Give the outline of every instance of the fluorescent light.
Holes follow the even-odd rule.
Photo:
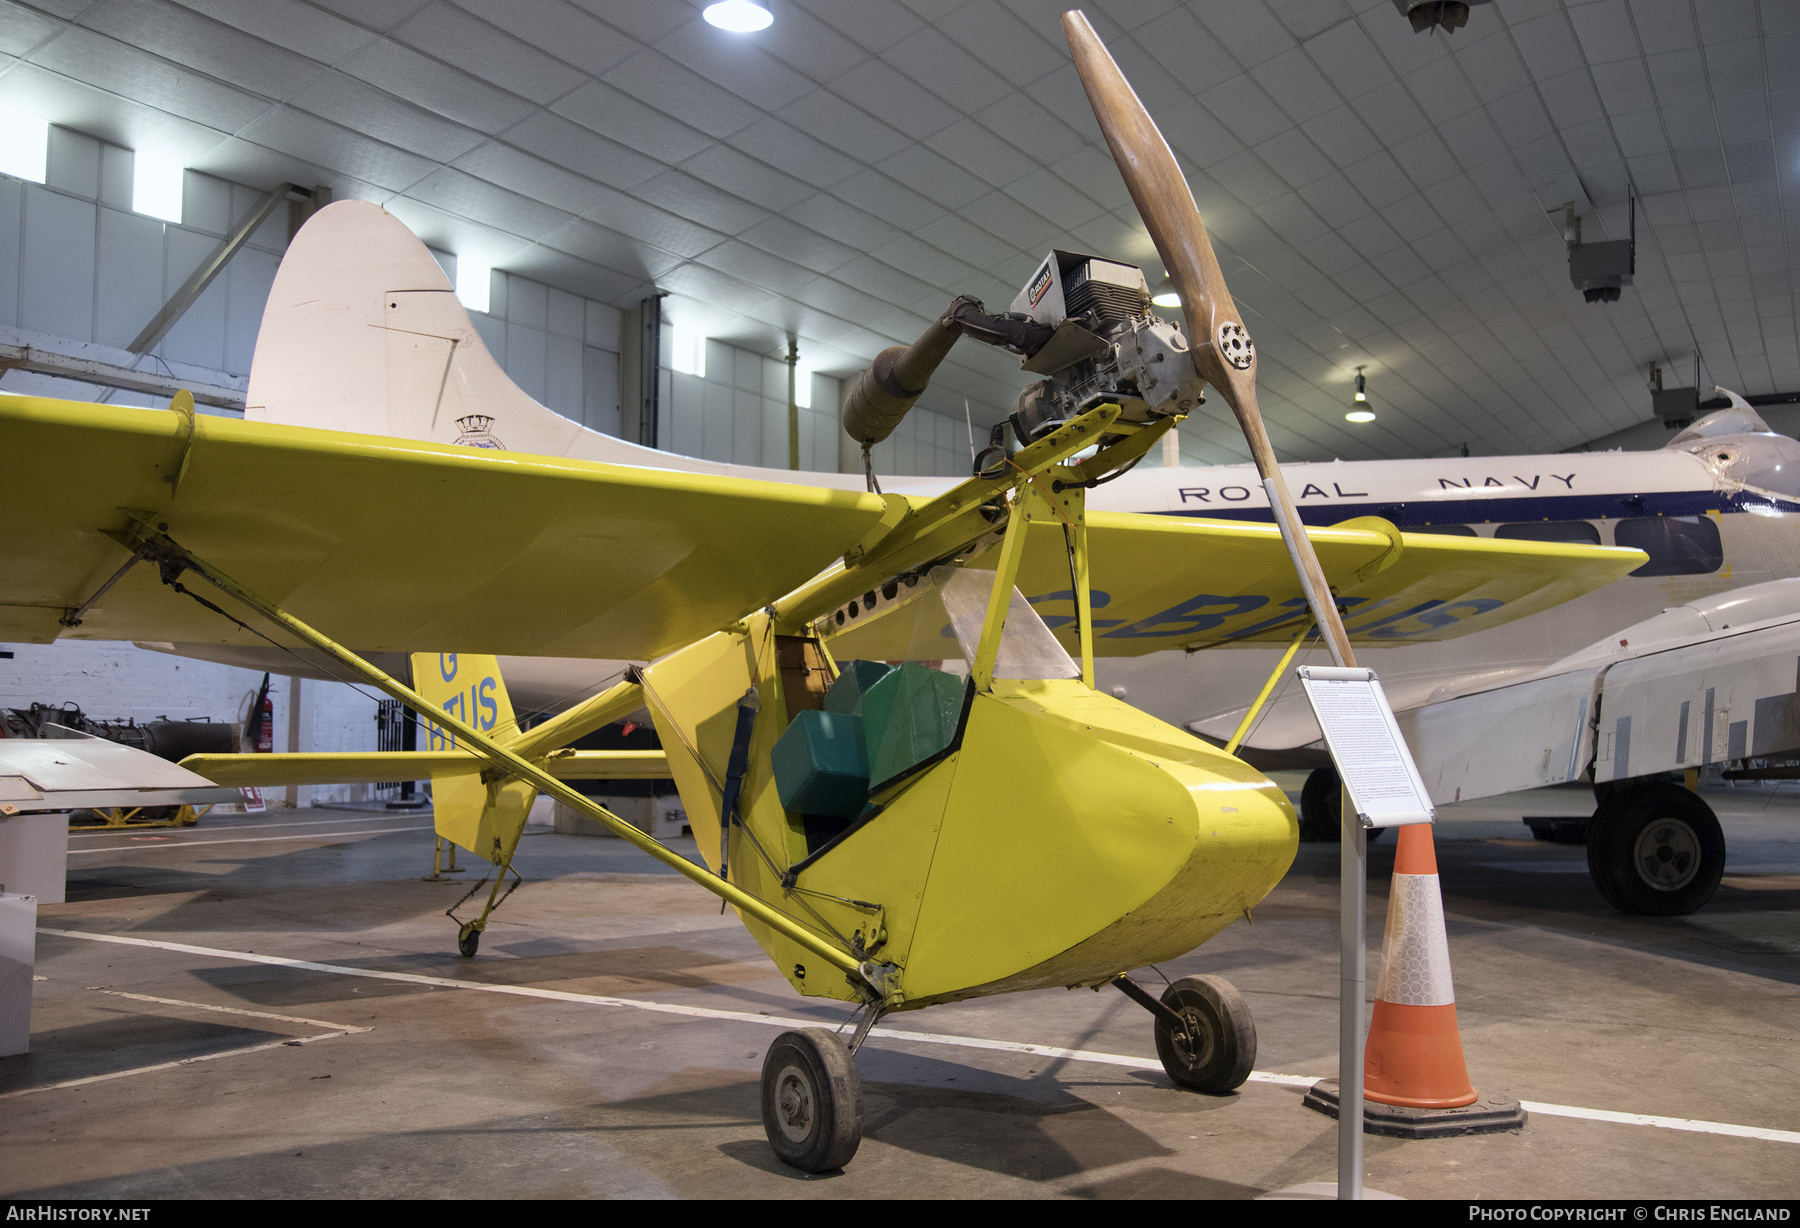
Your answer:
[[[801,408],[812,408],[812,368],[803,360],[797,364],[795,372],[795,404]]]
[[[132,211],[179,224],[182,219],[184,169],[179,162],[141,150],[134,153]]]
[[[1375,420],[1376,416],[1373,412],[1365,409],[1351,410],[1345,414],[1346,420],[1357,423],[1363,423]]]
[[[716,27],[735,33],[751,33],[767,28],[772,24],[773,18],[769,10],[749,0],[722,0],[722,2],[710,4],[703,11],[704,20]]]
[[[1156,294],[1152,299],[1152,303],[1157,306],[1167,308],[1178,308],[1182,305],[1179,294],[1171,290]]]
[[[12,110],[0,110],[0,173],[37,183],[43,183],[46,179],[48,122]]]
[[[485,262],[468,255],[458,254],[456,258],[456,275],[455,294],[466,310],[486,313],[490,310],[490,298],[492,267]]]
[[[671,367],[677,372],[704,378],[706,371],[706,339],[705,334],[678,323],[673,328]]]

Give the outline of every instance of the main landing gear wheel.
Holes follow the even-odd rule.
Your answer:
[[[848,1048],[836,1034],[823,1028],[786,1032],[777,1037],[766,1054],[762,1072],[761,1111],[767,1137],[779,1160],[811,1174],[843,1168],[854,1156],[861,1142],[863,1115],[860,1077]]]
[[[1624,913],[1658,916],[1687,915],[1700,909],[1716,891],[1725,868],[1726,846],[1722,830],[1712,809],[1699,797],[1673,782],[1654,782],[1615,792],[1602,799],[1588,827],[1588,864],[1592,880],[1607,902]]]
[[[1159,1015],[1154,1028],[1158,1057],[1170,1078],[1178,1085],[1199,1092],[1218,1094],[1233,1091],[1245,1082],[1253,1069],[1257,1047],[1255,1024],[1246,1003],[1230,983],[1216,975],[1182,977],[1167,988],[1161,998],[1162,1003],[1184,1019],[1186,1027],[1178,1030]]]
[[[1304,842],[1338,843],[1341,839],[1341,782],[1335,767],[1321,767],[1310,773],[1302,787],[1299,827],[1300,839]],[[1381,838],[1386,828],[1372,828],[1366,834],[1366,841],[1371,843]]]
[[[480,940],[481,932],[472,921],[461,924],[459,929],[457,943],[459,953],[464,957],[472,958],[476,955]]]

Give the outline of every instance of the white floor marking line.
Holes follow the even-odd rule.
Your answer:
[[[231,1007],[102,989],[97,992],[132,1000],[334,1029],[315,1036],[287,1039],[119,1071],[73,1079],[0,1093],[0,1100],[41,1092],[75,1087],[273,1049],[279,1047],[309,1044],[320,1040],[373,1031],[372,1027],[342,1024]]]
[[[362,1033],[375,1030],[371,1027],[342,1024],[232,1007],[159,997],[114,990],[98,989],[98,992],[131,1000],[178,1006],[186,1008],[301,1024],[334,1030],[342,1034]]]
[[[69,850],[69,856],[103,853],[133,853],[166,851],[183,848],[231,843],[241,843],[328,839],[341,836],[356,836],[411,831],[429,831],[434,829],[428,826],[409,827],[292,835],[276,837],[252,837],[217,840],[184,841],[176,840],[157,844],[109,846]]]
[[[226,1058],[240,1056],[286,1046],[304,1045],[349,1034],[345,1032],[331,1032],[311,1036],[271,1042],[142,1067],[13,1090],[0,1094],[0,1101],[35,1093],[76,1087]]]
[[[820,1020],[766,1015],[510,985],[502,985],[407,973],[362,969],[275,956],[97,933],[38,927],[39,933],[304,970],[503,995],[629,1008],[654,1013],[795,1028],[828,1026]],[[1795,1131],[1523,1101],[1528,1113],[1795,1144],[1800,1144],[1800,1131]],[[1076,1060],[1134,1069],[1161,1070],[1158,1059],[947,1034],[938,1034],[874,1027],[869,1037]],[[1253,1071],[1248,1081],[1285,1086],[1310,1086],[1318,1077]]]
[[[105,836],[116,836],[138,830],[163,831],[180,834],[194,834],[238,830],[267,830],[279,828],[363,822],[391,821],[394,816],[390,814],[361,819],[343,817],[328,819],[275,823],[209,824],[203,827],[141,829],[129,827],[85,830],[72,828],[70,839],[90,839]]]

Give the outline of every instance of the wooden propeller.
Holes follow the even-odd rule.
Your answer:
[[[1271,487],[1276,514],[1334,659],[1341,665],[1355,665],[1348,637],[1311,543],[1304,532],[1256,405],[1256,351],[1233,301],[1189,187],[1165,139],[1083,13],[1075,9],[1062,14],[1062,24],[1082,83],[1118,168],[1182,302],[1194,364],[1199,375],[1223,395],[1238,420],[1260,475]]]

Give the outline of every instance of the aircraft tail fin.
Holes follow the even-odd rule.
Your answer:
[[[513,779],[487,784],[479,770],[433,772],[432,783],[436,834],[490,861],[500,863],[512,854],[537,793],[533,785]],[[411,655],[414,686],[422,697],[505,745],[519,737],[519,727],[495,657],[470,654],[415,653]],[[428,750],[440,751],[457,747],[456,734],[427,721]]]
[[[261,324],[246,399],[247,419],[546,455],[566,455],[631,464],[655,464],[658,453],[587,429],[535,401],[514,383],[494,360],[433,254],[398,218],[370,202],[343,199],[317,212],[294,237],[274,279]]]

